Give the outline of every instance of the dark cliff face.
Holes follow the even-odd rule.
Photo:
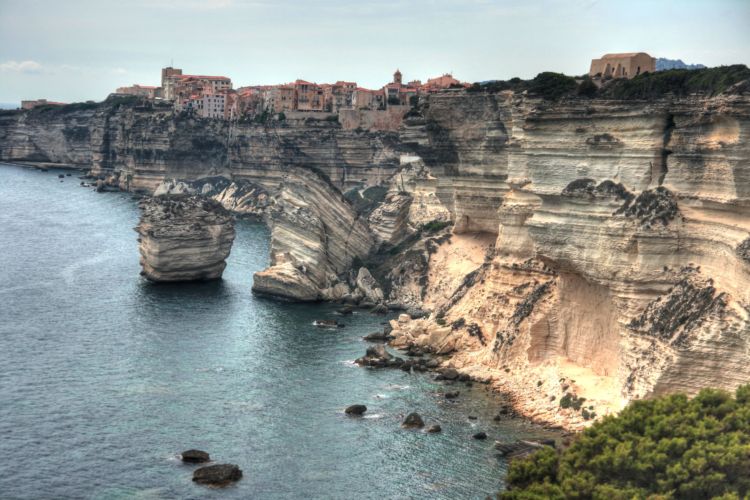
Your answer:
[[[341,189],[376,183],[387,178],[397,166],[400,147],[396,133],[345,130],[336,122],[311,118],[264,124],[203,119],[173,112],[170,106],[141,101],[110,99],[102,103],[43,108],[20,112],[4,112],[0,117],[0,160],[27,163],[52,163],[90,169],[94,175],[119,175],[121,188],[151,191],[165,178],[186,179],[217,175],[245,178],[263,183],[274,183],[285,168],[302,167],[320,171]]]

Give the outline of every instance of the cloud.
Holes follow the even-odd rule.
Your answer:
[[[37,62],[32,60],[28,60],[19,62],[12,60],[5,62],[0,64],[0,71],[5,72],[30,73],[36,73],[42,71],[42,65]]]

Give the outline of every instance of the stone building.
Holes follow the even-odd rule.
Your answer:
[[[197,93],[215,94],[232,89],[231,79],[224,76],[192,75],[187,75],[182,73],[182,69],[176,68],[168,67],[162,69],[162,85],[164,99],[175,100],[183,99]]]
[[[593,77],[608,78],[631,78],[645,72],[654,72],[656,69],[656,59],[643,52],[636,52],[634,53],[624,53],[606,54],[598,59],[592,59],[590,69],[589,76]]]
[[[323,89],[320,85],[299,79],[294,82],[295,97],[296,99],[296,105],[295,109],[299,111],[324,111],[325,99],[323,93]]]
[[[149,86],[136,84],[132,84],[134,85],[124,87],[120,87],[116,89],[116,94],[133,95],[153,99],[157,97],[161,97],[161,88],[154,86]]]
[[[50,105],[61,106],[67,104],[61,102],[49,101],[46,99],[38,99],[34,100],[21,100],[21,108],[25,110],[33,109],[34,107],[42,105]]]

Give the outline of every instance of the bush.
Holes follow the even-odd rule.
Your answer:
[[[430,233],[434,233],[439,231],[449,226],[451,223],[448,221],[433,220],[424,224],[420,228],[423,232]]]
[[[575,410],[580,410],[581,406],[585,402],[586,398],[577,397],[576,395],[567,393],[560,399],[560,407],[564,409],[571,408]]]
[[[546,448],[524,459],[511,462],[507,478],[509,490],[496,495],[502,499],[540,498],[685,498],[692,499],[715,498],[745,498],[750,491],[750,384],[737,389],[734,397],[724,391],[705,389],[692,400],[683,395],[672,395],[650,400],[634,401],[617,416],[608,416],[581,433],[567,449],[560,451]]]
[[[286,116],[285,113],[281,112],[279,112],[277,117],[278,121],[284,121],[286,120]]]
[[[575,79],[560,73],[548,72],[544,72],[537,75],[531,82],[528,90],[539,95],[545,99],[550,100],[556,100],[565,95],[572,93],[577,87]]]
[[[598,92],[598,88],[596,84],[592,80],[590,77],[586,76],[578,85],[576,93],[580,96],[587,97],[595,97]]]
[[[680,69],[661,71],[654,73],[644,73],[631,79],[615,79],[602,89],[602,95],[617,99],[652,99],[662,97],[670,93],[679,96],[686,96],[692,93],[703,93],[707,95],[715,95],[721,93],[734,84],[744,80],[750,79],[750,70],[745,64],[692,70]]]

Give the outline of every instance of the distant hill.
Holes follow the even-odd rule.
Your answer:
[[[0,109],[15,109],[19,107],[20,107],[19,103],[6,103],[0,102]]]
[[[658,58],[656,62],[656,71],[660,71],[674,69],[702,69],[707,67],[702,64],[688,64],[684,63],[680,58],[675,60],[664,58]]]

